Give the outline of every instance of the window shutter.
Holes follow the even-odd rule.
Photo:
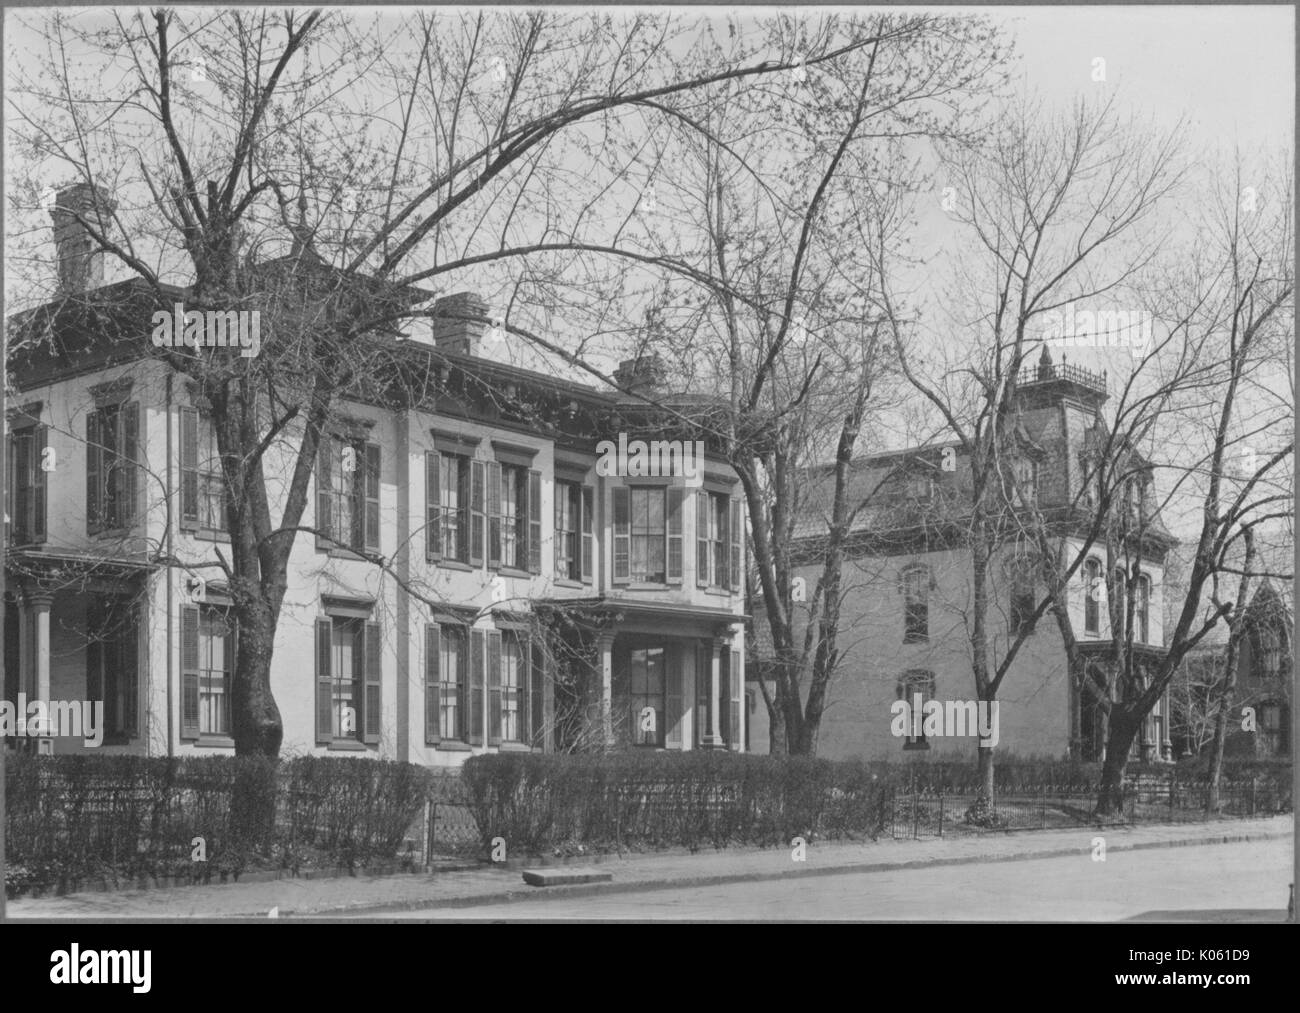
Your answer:
[[[734,751],[740,751],[742,744],[742,706],[744,678],[740,662],[740,652],[732,651],[730,655],[730,663],[728,671],[728,684],[730,692],[729,704],[728,747]]]
[[[29,537],[35,542],[44,542],[46,535],[47,474],[43,467],[45,452],[48,446],[48,426],[40,425],[34,429],[34,443],[32,457],[31,507],[32,513],[31,522],[28,528]]]
[[[585,484],[581,489],[581,579],[585,582],[591,582],[594,578],[594,538],[593,534],[594,514],[594,488]]]
[[[613,583],[627,583],[630,578],[630,491],[625,485],[613,488],[614,513],[613,564]]]
[[[365,444],[365,472],[364,545],[366,549],[375,553],[380,552],[380,496],[381,454],[380,447],[375,444]]]
[[[471,491],[470,502],[471,524],[469,561],[471,565],[482,565],[484,560],[485,518],[485,461],[471,461]]]
[[[546,666],[543,648],[539,638],[530,641],[530,664],[529,668],[530,684],[531,719],[529,744],[536,748],[545,748],[545,689],[544,682]]]
[[[681,652],[674,647],[668,652],[666,676],[665,731],[665,747],[681,749],[683,745],[681,723],[683,707]]]
[[[441,455],[436,452],[426,452],[425,457],[426,479],[426,559],[435,560],[441,558],[442,544],[440,483],[441,475]]]
[[[199,479],[198,446],[199,412],[193,408],[180,408],[181,501],[180,506],[180,527],[185,528],[196,528],[198,524]]]
[[[138,451],[140,407],[133,403],[121,406],[119,417],[122,427],[122,434],[119,464],[114,473],[118,476],[115,501],[117,516],[117,526],[125,527],[133,524],[137,514],[137,474],[140,457]]]
[[[563,533],[563,506],[569,499],[569,486],[556,482],[554,486],[553,519],[553,533],[554,557],[553,568],[555,579],[569,579],[572,575],[570,564],[566,565],[565,554],[566,546],[566,537]],[[576,525],[577,518],[575,516],[574,521]]]
[[[488,745],[499,745],[501,741],[501,710],[502,700],[501,677],[502,654],[501,633],[494,630],[487,633],[488,721]]]
[[[709,520],[711,497],[703,488],[695,492],[697,511],[696,525],[697,545],[697,584],[702,587],[707,587],[710,582],[710,565]]]
[[[731,590],[737,593],[742,591],[742,558],[744,537],[741,519],[741,504],[738,498],[732,497],[729,504],[730,518],[729,530],[730,538],[730,552],[729,557],[730,581],[729,585]]]
[[[541,472],[536,470],[528,470],[528,564],[529,572],[538,574],[542,573],[542,507]]]
[[[518,742],[531,746],[531,733],[530,729],[532,712],[531,695],[531,653],[529,641],[521,635],[518,639],[519,676],[518,727]]]
[[[711,672],[711,654],[709,648],[702,644],[697,644],[696,651],[695,682],[696,697],[695,734],[696,745],[702,745],[705,737],[711,732],[709,707]]]
[[[683,528],[682,513],[684,497],[684,491],[681,487],[671,486],[667,489],[667,582],[672,583],[681,582],[683,575]]]
[[[195,739],[199,736],[200,714],[200,616],[199,607],[192,605],[181,605],[182,706],[181,737],[185,739]]]
[[[487,555],[489,568],[499,568],[501,561],[501,501],[502,497],[501,468],[499,462],[487,462],[487,514],[488,518]]]
[[[364,712],[362,716],[364,731],[364,741],[369,744],[378,744],[380,740],[382,717],[382,641],[380,624],[376,622],[366,622],[364,629]]]
[[[484,673],[485,655],[484,632],[480,630],[473,630],[470,635],[469,705],[468,740],[471,745],[481,745],[483,741],[484,695]]]
[[[131,739],[139,734],[138,712],[139,698],[138,657],[138,611],[134,605],[127,601],[121,605],[121,610],[117,618],[122,624],[122,631],[118,641],[119,652],[116,662],[122,689],[123,710],[122,730]]]
[[[316,550],[329,550],[333,533],[331,521],[331,499],[332,495],[331,464],[333,438],[327,433],[322,433],[318,449],[316,526],[318,533],[316,537]]]
[[[101,482],[102,466],[101,425],[102,417],[100,411],[91,411],[87,417],[87,484],[86,505],[88,532],[92,534],[99,530],[101,513]]]
[[[440,654],[440,632],[438,624],[430,622],[425,624],[425,744],[437,745],[440,741],[440,676],[439,672]]]
[[[315,624],[316,634],[317,711],[316,722],[316,742],[327,743],[331,741],[333,736],[332,723],[332,689],[331,668],[332,622],[328,619],[318,619]]]

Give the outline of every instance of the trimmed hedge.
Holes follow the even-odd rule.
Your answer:
[[[132,881],[147,878],[199,881],[236,876],[251,868],[297,870],[302,866],[355,868],[366,862],[393,858],[428,794],[428,772],[414,765],[382,761],[304,757],[280,761],[255,757],[150,758],[122,756],[36,756],[12,753],[6,761],[6,892],[13,895],[31,890],[72,890],[87,880]],[[206,861],[194,860],[200,837]]]

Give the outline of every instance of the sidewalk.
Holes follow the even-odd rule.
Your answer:
[[[1104,836],[1108,855],[1122,851],[1289,838],[1293,836],[1293,815],[1266,818],[1101,830],[1089,828],[943,839],[813,844],[806,849],[806,862],[794,862],[790,848],[732,849],[691,854],[678,852],[576,861],[574,867],[591,866],[613,875],[613,882],[540,888],[525,886],[518,866],[423,874],[263,882],[110,893],[86,893],[9,901],[8,919],[73,919],[77,920],[264,917],[275,907],[281,916],[374,914],[439,906],[452,909],[480,904],[672,887],[693,886],[929,866],[1043,858],[1092,852],[1094,837]]]

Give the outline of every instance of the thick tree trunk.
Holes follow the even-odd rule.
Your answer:
[[[1219,810],[1221,777],[1228,723],[1235,696],[1238,647],[1238,637],[1234,635],[1229,637],[1229,643],[1225,653],[1225,667],[1218,711],[1215,720],[1214,736],[1212,746],[1206,811],[1213,814]]]
[[[238,608],[239,639],[233,685],[232,713],[233,735],[237,756],[257,756],[277,757],[283,738],[282,718],[271,690],[270,678],[273,650],[275,624],[264,608]],[[308,672],[298,674],[310,685],[314,701],[315,685],[314,672],[309,671],[314,659],[308,658]]]
[[[1112,815],[1121,814],[1123,810],[1123,799],[1124,778],[1130,750],[1139,728],[1140,721],[1119,708],[1113,708],[1107,727],[1106,752],[1096,810],[1096,815]]]

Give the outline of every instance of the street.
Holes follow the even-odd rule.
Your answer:
[[[1159,912],[1220,911],[1271,909],[1283,917],[1292,870],[1291,841],[1280,839],[1257,842],[1108,852],[1105,861],[1094,861],[1087,851],[1075,857],[929,867],[921,869],[814,876],[684,889],[651,890],[456,908],[429,908],[377,917],[403,919],[435,918],[521,920],[818,920],[1119,921]]]

